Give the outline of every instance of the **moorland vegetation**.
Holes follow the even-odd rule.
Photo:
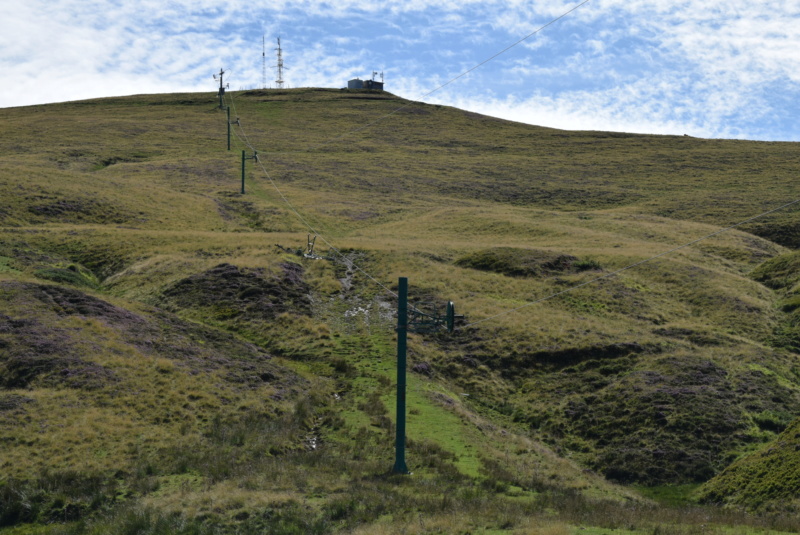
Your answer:
[[[299,89],[229,92],[227,103],[239,120],[228,152],[225,115],[213,94],[145,95],[0,110],[0,534],[406,533],[589,534],[797,533],[800,507],[800,223],[796,204],[718,234],[719,230],[799,199],[800,144],[597,132],[568,132],[516,123],[368,91]],[[409,341],[407,459],[412,476],[393,475],[396,291],[400,276],[409,277],[414,306],[453,301],[464,318],[453,333],[412,334]],[[240,193],[241,150],[260,159],[247,162],[245,195]],[[303,256],[309,234],[318,234],[314,259]]]

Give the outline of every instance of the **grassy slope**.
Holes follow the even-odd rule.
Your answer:
[[[743,458],[733,464],[701,489],[700,497],[703,501],[748,508],[762,511],[791,509],[795,511],[800,510],[800,450],[800,421],[796,420],[775,440],[758,452]]]
[[[259,529],[265,518],[316,521],[320,530],[364,525],[400,528],[414,509],[441,526],[524,526],[523,517],[554,506],[570,523],[568,500],[549,506],[541,498],[576,489],[584,499],[630,499],[628,493],[581,469],[587,467],[617,480],[656,484],[706,480],[735,458],[778,435],[800,408],[800,373],[793,352],[798,345],[782,295],[747,276],[756,266],[786,250],[749,234],[734,231],[610,279],[448,336],[412,336],[411,358],[426,374],[411,374],[409,429],[412,484],[374,478],[390,464],[393,404],[390,299],[347,262],[304,261],[272,245],[301,248],[307,231],[260,173],[248,173],[248,195],[238,195],[240,142],[225,151],[224,118],[211,95],[137,96],[3,111],[0,170],[0,275],[3,302],[0,347],[9,355],[0,402],[4,444],[8,444],[6,499],[15,488],[38,489],[38,518],[75,518],[115,501],[152,505],[156,515],[171,511]],[[471,322],[486,318],[668,249],[796,197],[797,145],[558,131],[500,121],[452,109],[351,92],[297,90],[235,94],[235,111],[281,191],[314,227],[368,272],[386,283],[409,275],[415,299],[454,299]],[[753,223],[748,229],[794,247],[795,211]],[[413,501],[390,523],[374,493]],[[93,480],[85,497],[61,475],[68,469]],[[336,139],[403,104],[409,105],[368,130]],[[458,510],[475,510],[475,500],[486,500],[485,514],[459,515]],[[75,512],[52,496],[72,493]],[[22,384],[18,376],[42,369]]]
[[[795,420],[778,438],[751,455],[743,457],[705,485],[701,490],[699,498],[708,503],[719,503],[758,510],[792,509],[796,511],[800,509],[798,498],[800,494],[800,420]],[[782,298],[778,304],[787,314],[787,319],[779,329],[776,338],[776,343],[787,346],[797,351],[797,331],[800,324],[800,310],[798,306],[798,283],[800,279],[800,256],[796,252],[777,257],[766,262],[753,273],[753,278],[778,291]],[[765,414],[766,423],[774,419],[776,415]]]

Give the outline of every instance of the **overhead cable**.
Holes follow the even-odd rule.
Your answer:
[[[591,1],[592,0],[584,0],[584,1],[531,32],[517,41],[465,71],[426,93],[419,98],[424,99],[462,78],[509,51],[575,11]],[[367,129],[412,105],[414,103],[410,101],[409,102],[366,124],[318,144],[309,146],[307,150],[315,150],[354,134]]]
[[[361,273],[392,296],[397,298],[397,293],[393,291],[359,266],[345,255],[328,240],[310,223],[303,216],[293,205],[285,195],[273,179],[260,158],[255,159],[264,174],[277,193],[290,210],[299,220],[310,231],[320,238],[325,244],[348,264]],[[256,150],[247,138],[243,126],[239,123],[239,127],[245,139],[240,138],[238,133],[234,132],[237,138],[252,150]]]

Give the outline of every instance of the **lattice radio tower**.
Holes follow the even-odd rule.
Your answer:
[[[277,72],[277,76],[276,85],[278,89],[283,89],[284,80],[283,79],[283,67],[284,69],[280,36],[277,40],[278,46],[276,50],[277,52],[277,67],[276,65]]]

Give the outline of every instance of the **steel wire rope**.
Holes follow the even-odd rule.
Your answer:
[[[231,123],[231,125],[235,124],[239,127],[241,131],[241,135],[237,132],[235,128],[231,128],[231,132],[232,132],[236,140],[241,147],[248,148],[256,153],[256,150],[252,143],[250,142],[246,132],[243,129],[236,110],[235,105],[233,101],[233,97],[231,95],[230,100],[230,105],[233,110],[235,115],[237,115],[236,119],[236,123]]]
[[[592,0],[585,0],[579,4],[493,55],[455,77],[422,95],[421,99],[425,99],[434,93],[462,78],[527,40],[551,25],[567,16]],[[312,225],[310,225],[285,196],[259,159],[256,160],[267,178],[284,202],[305,226],[321,238],[326,245],[347,262],[393,296],[398,297],[395,293],[356,264],[348,259],[322,235],[317,232]],[[307,150],[312,150],[322,147],[368,128],[410,106],[411,101],[365,125],[319,144],[310,146]],[[250,141],[241,123],[237,119],[237,124],[242,133],[243,139],[234,131],[236,137],[248,147],[255,152],[255,148]],[[233,97],[231,94],[230,99],[230,106],[238,117]]]
[[[337,254],[341,254],[338,250],[329,243],[324,236],[319,233],[299,212],[292,204],[279,188],[259,158],[256,158],[256,161],[259,165],[267,178],[284,202],[297,217],[310,231],[319,236],[326,244],[337,252]],[[243,139],[235,129],[232,130],[237,139],[244,145],[255,152],[257,152],[254,146],[251,144],[243,127],[238,120],[237,125],[241,131]],[[236,112],[232,96],[231,98],[231,105]]]
[[[796,199],[779,207],[749,218],[669,250],[643,260],[634,263],[604,275],[555,293],[527,303],[523,305],[459,327],[455,330],[461,330],[493,320],[519,311],[529,307],[549,300],[594,283],[603,280],[683,249],[700,242],[736,228],[740,226],[758,219],[785,209],[793,205],[800,203],[800,199]]]
[[[800,198],[780,206],[711,233],[671,249],[580,284],[488,317],[456,328],[454,330],[461,330],[512,314],[529,307],[555,298],[581,288],[612,277],[626,271],[653,261],[751,222],[780,211],[799,203]],[[326,245],[349,264],[363,274],[370,280],[394,297],[398,297],[397,294],[349,259],[313,227],[294,207],[275,182],[260,159],[256,159],[264,174],[287,206],[310,231],[321,238]],[[255,150],[248,140],[244,141],[234,129],[235,136],[250,148]],[[240,123],[238,125],[246,139],[247,135],[243,127]],[[408,305],[414,310],[420,312],[414,305]]]
[[[787,208],[800,202],[800,198],[782,206],[755,216],[654,256],[577,285],[492,316],[461,326],[457,330],[464,329],[505,316],[611,277],[685,248],[733,229],[750,222]],[[585,0],[512,44],[469,69],[424,94],[419,98],[424,99],[453,83],[507,52],[548,27],[557,22],[591,1]],[[287,199],[270,175],[261,161],[256,159],[263,172],[280,196],[290,209],[306,227],[320,237],[326,245],[347,262],[393,296],[397,298],[397,294],[347,258],[321,234],[317,233],[313,226],[309,224]],[[341,135],[318,144],[309,146],[308,150],[314,150],[369,128],[395,114],[412,105],[411,101],[363,126],[349,131]],[[244,143],[252,150],[256,150],[249,141],[241,124],[237,123],[245,138]],[[235,112],[235,106],[231,96],[231,104]]]
[[[437,92],[469,74],[514,48],[535,35],[564,18],[591,1],[592,0],[585,0],[560,15],[498,52],[451,79],[424,94],[419,98],[422,100]],[[327,140],[315,145],[310,145],[306,150],[315,150],[334,142],[367,129],[410,106],[415,102],[411,101],[407,103],[367,124],[344,133],[336,137]]]
[[[285,195],[281,191],[264,166],[260,159],[256,159],[262,170],[267,178],[284,202],[289,208],[308,229],[317,235],[331,248],[341,255],[341,253],[327,241],[323,235],[319,234],[315,228],[297,211]],[[243,138],[239,136],[235,129],[232,130],[237,139],[244,145],[256,153],[257,151],[255,147],[250,141],[239,119],[232,96],[229,101],[234,112],[237,116],[237,125],[241,131]]]
[[[250,143],[249,139],[246,134],[239,121],[238,113],[235,106],[234,99],[232,93],[230,97],[230,105],[234,112],[237,118],[237,124],[240,128],[245,139],[243,140],[240,139],[246,146],[252,150],[256,150],[252,144]],[[237,138],[239,137],[237,133]]]
[[[354,262],[349,259],[322,234],[312,225],[300,213],[288,199],[273,179],[260,158],[255,160],[270,183],[290,210],[308,229],[322,240],[328,247],[344,260],[346,264],[351,266],[385,291],[394,297],[398,297],[397,293],[393,291]],[[233,131],[237,139],[254,151],[256,150],[249,141],[243,127],[240,123],[238,125],[245,139],[239,136],[235,129]],[[233,105],[232,98],[230,103]]]
[[[233,124],[238,124],[238,116],[237,119],[237,123],[233,123],[229,126],[230,130],[234,137],[237,145],[235,148],[238,150],[240,148],[252,148],[248,141],[242,138],[233,126]]]
[[[469,74],[532,37],[591,1],[585,0],[584,1],[526,35],[510,45],[455,77],[422,95],[420,99],[424,99]],[[262,162],[257,159],[258,163],[267,178],[283,200],[290,209],[306,227],[320,237],[326,245],[358,270],[393,296],[397,298],[397,294],[369,274],[353,262],[346,259],[346,257],[322,235],[317,232],[294,207],[285,196],[267,171]],[[364,130],[380,122],[410,106],[413,102],[409,102],[365,125],[347,132],[337,137],[329,139],[319,144],[309,146],[308,150],[314,150]],[[242,132],[243,140],[237,133],[236,135],[245,145],[255,152],[255,147],[251,144],[241,123],[237,120],[237,125]],[[230,104],[234,114],[238,115],[235,106],[233,96],[230,96]]]
[[[424,99],[436,92],[453,83],[488,63],[532,37],[553,24],[564,18],[592,0],[584,0],[584,1],[555,18],[498,52],[467,70],[449,80],[424,94],[419,98]],[[324,141],[315,145],[309,145],[306,151],[315,150],[351,135],[367,129],[410,106],[415,102],[409,102],[399,107],[363,126],[353,129],[333,138]],[[234,113],[237,113],[233,101],[233,97],[230,98]],[[279,151],[283,154],[290,154],[297,151]],[[247,140],[247,146],[253,150],[256,150]]]

